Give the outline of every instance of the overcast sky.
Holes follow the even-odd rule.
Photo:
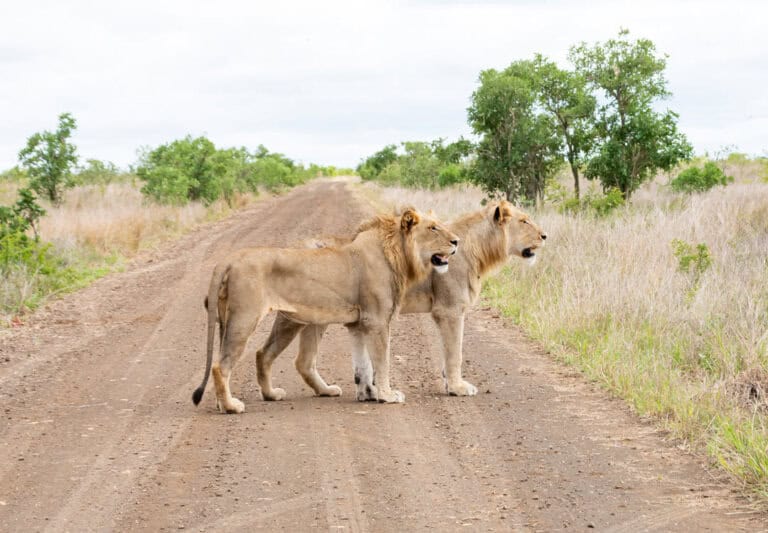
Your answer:
[[[170,1],[88,2],[27,0],[3,2],[0,13],[0,170],[16,165],[18,152],[33,132],[55,129],[58,114],[71,111],[79,123],[74,139],[81,157],[108,160],[124,167],[136,161],[136,148],[161,144],[188,135],[206,135],[220,147],[264,145],[300,161],[352,166],[387,143],[467,135],[466,109],[480,71],[543,53],[565,66],[568,47],[581,41],[592,43],[615,37],[620,27],[629,28],[632,36],[652,39],[660,52],[669,54],[667,76],[673,97],[664,104],[680,114],[680,126],[700,154],[729,144],[756,156],[768,154],[768,3],[757,1],[624,1],[586,2],[571,0],[368,2],[313,1],[235,2]]]

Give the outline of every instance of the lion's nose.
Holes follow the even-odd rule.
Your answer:
[[[454,246],[457,246],[459,241],[458,239],[455,239],[450,241]]]
[[[542,240],[546,240],[547,238],[547,234],[543,233],[541,235]]]

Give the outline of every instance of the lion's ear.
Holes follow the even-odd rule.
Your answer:
[[[506,202],[502,202],[495,208],[494,215],[494,222],[500,224],[505,224],[512,216],[512,211]]]
[[[409,232],[415,225],[419,223],[420,219],[419,215],[414,209],[408,208],[403,213],[401,217],[401,229],[407,232]]]

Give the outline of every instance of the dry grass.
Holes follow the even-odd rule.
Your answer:
[[[626,400],[640,413],[651,416],[693,445],[706,448],[717,462],[763,496],[768,496],[768,292],[768,185],[746,178],[733,185],[690,197],[673,195],[657,182],[639,191],[631,206],[603,220],[585,214],[567,216],[548,206],[532,214],[547,231],[550,239],[533,270],[514,263],[486,285],[485,296],[496,306],[557,355]],[[478,208],[479,203],[470,191],[454,191],[434,193],[390,190],[382,193],[385,202],[396,203],[406,200],[424,208],[436,205],[439,213]],[[705,244],[711,254],[712,266],[682,271],[672,243],[676,238],[692,245]]]
[[[57,249],[84,249],[100,255],[118,254],[129,258],[142,248],[147,247],[174,236],[202,222],[225,216],[232,209],[224,203],[219,202],[207,207],[195,201],[183,206],[170,206],[151,203],[144,198],[137,187],[130,183],[114,183],[104,186],[83,186],[67,191],[62,207],[46,207],[47,215],[41,220],[40,227],[41,238],[54,244]],[[249,196],[241,196],[234,207],[241,206],[251,200]]]
[[[27,265],[17,265],[6,271],[0,283],[0,323],[8,323],[16,316],[36,307],[48,297],[81,287],[116,268],[125,260],[134,256],[137,252],[179,235],[201,223],[221,218],[252,201],[253,195],[239,195],[231,206],[222,201],[206,206],[194,201],[184,206],[166,206],[148,202],[141,194],[138,185],[126,181],[104,185],[79,186],[67,191],[62,206],[56,207],[45,203],[46,215],[39,221],[40,239],[51,245],[50,259],[32,269]],[[14,202],[17,186],[6,183],[0,194],[6,204]]]
[[[440,190],[425,190],[395,187],[384,187],[369,181],[360,183],[358,189],[362,195],[371,201],[381,209],[398,209],[410,205],[425,211],[432,209],[440,219],[448,220],[467,211],[478,209],[485,195],[480,188],[472,185],[460,185]]]

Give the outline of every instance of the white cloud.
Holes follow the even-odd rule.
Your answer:
[[[80,123],[75,140],[82,156],[111,160],[123,166],[133,161],[139,145],[154,145],[189,134],[205,134],[221,146],[262,144],[300,160],[350,165],[387,143],[468,134],[465,111],[479,71],[541,52],[563,63],[570,45],[611,38],[621,26],[630,28],[633,36],[647,37],[670,56],[667,75],[674,97],[668,104],[681,115],[680,124],[700,152],[730,143],[753,154],[768,149],[764,135],[768,106],[764,89],[768,84],[768,39],[762,27],[766,12],[761,2],[573,2],[326,2],[223,2],[139,1],[117,5],[111,2],[23,2],[2,8],[4,30],[0,35],[0,169],[12,166],[26,138],[34,132],[55,127],[57,114],[70,110]]]

